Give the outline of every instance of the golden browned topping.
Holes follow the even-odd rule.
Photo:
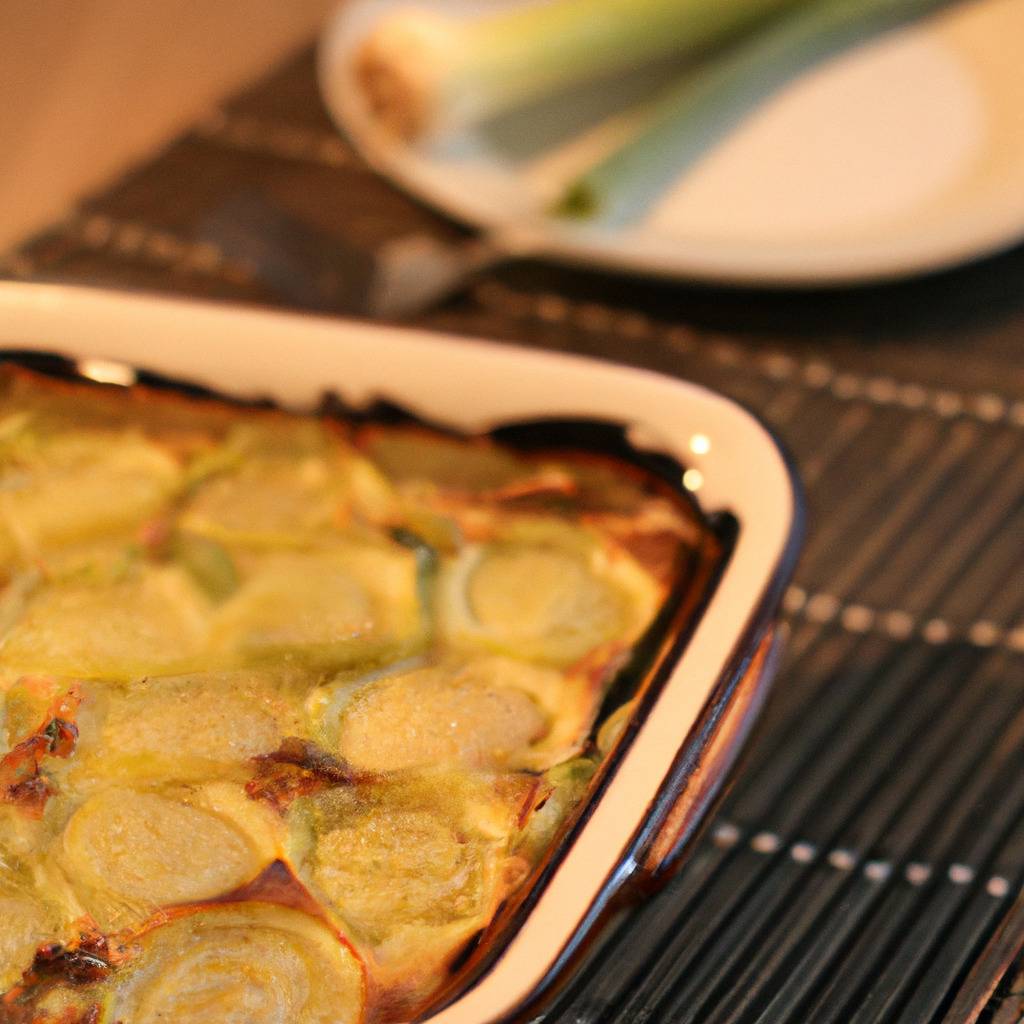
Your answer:
[[[44,764],[51,758],[68,759],[74,752],[78,737],[78,729],[74,720],[81,698],[77,690],[73,689],[56,700],[48,718],[27,737],[17,742],[0,760],[0,802],[17,806],[32,817],[42,817],[47,801],[54,791],[52,783],[44,772]]]
[[[683,574],[702,528],[686,507],[641,472],[590,456],[540,456],[407,427],[361,426],[137,390],[96,389],[10,372],[0,380],[0,994],[0,1020],[33,1024],[240,1022],[247,1024],[320,1024],[408,1018],[447,982],[450,964],[547,854],[600,764],[594,728],[609,686]]]

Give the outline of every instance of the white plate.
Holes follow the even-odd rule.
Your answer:
[[[802,513],[789,466],[766,428],[734,403],[699,386],[644,371],[583,358],[356,323],[71,287],[0,282],[0,350],[29,348],[58,353],[76,361],[81,373],[109,383],[130,384],[134,365],[241,397],[269,396],[291,406],[308,407],[329,388],[355,406],[384,396],[427,418],[468,431],[486,430],[500,423],[546,416],[597,417],[631,425],[633,443],[655,447],[690,465],[688,484],[708,511],[730,509],[739,521],[738,537],[713,594],[610,781],[526,919],[486,978],[431,1020],[437,1024],[480,1024],[502,1018],[541,984],[596,913],[641,866],[630,859],[635,836],[651,818],[669,778],[681,794],[709,747],[708,733],[695,727],[734,671],[743,671],[775,608],[794,559]]]
[[[332,116],[374,166],[410,192],[457,219],[495,234],[500,244],[566,262],[662,276],[774,285],[852,282],[895,277],[944,267],[1007,247],[1024,236],[1024,74],[1019,47],[1024,37],[1023,0],[967,0],[921,23],[884,36],[807,73],[768,101],[661,196],[641,222],[622,230],[557,223],[541,213],[573,170],[608,145],[609,130],[579,128],[651,87],[640,78],[547,104],[423,149],[404,146],[377,132],[350,80],[352,50],[377,16],[409,0],[355,0],[343,6],[325,34],[321,52],[321,87]],[[455,0],[418,0],[459,13],[510,2],[463,3]]]

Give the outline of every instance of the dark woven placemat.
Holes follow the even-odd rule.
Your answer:
[[[650,1021],[698,1024],[963,1021],[973,1006],[1004,1024],[1021,1020],[1022,988],[1006,970],[1024,938],[1018,900],[1024,877],[1024,247],[967,268],[902,284],[848,290],[777,293],[647,283],[528,264],[486,274],[461,295],[415,320],[419,325],[598,355],[707,383],[759,411],[797,455],[809,494],[812,532],[785,609],[793,631],[789,653],[742,774],[689,865],[666,890],[610,932],[600,954],[553,1015],[564,1024]],[[68,280],[338,311],[356,309],[374,260],[391,242],[418,234],[456,245],[464,234],[373,176],[333,131],[317,98],[310,55],[303,54],[8,258],[5,272],[16,277]],[[264,237],[232,243],[232,231],[253,200],[271,212]]]

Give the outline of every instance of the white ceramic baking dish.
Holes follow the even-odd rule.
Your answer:
[[[31,350],[63,354],[88,378],[131,384],[134,366],[242,398],[267,396],[289,407],[308,408],[328,389],[356,407],[382,397],[426,418],[472,434],[504,423],[550,417],[596,419],[626,425],[633,445],[669,455],[687,468],[685,483],[707,513],[730,512],[738,524],[734,545],[712,595],[623,745],[590,808],[563,843],[513,931],[476,978],[428,1015],[433,1024],[480,1024],[532,1016],[554,990],[612,906],[681,861],[728,773],[763,696],[774,663],[775,614],[795,559],[802,519],[800,498],[790,465],[766,427],[733,402],[693,384],[603,362],[454,337],[326,319],[72,287],[0,283],[0,350]]]

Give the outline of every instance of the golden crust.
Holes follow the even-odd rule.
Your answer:
[[[448,966],[540,862],[586,790],[602,754],[592,738],[598,708],[633,645],[645,633],[703,533],[691,510],[638,469],[590,455],[533,455],[418,428],[352,425],[141,388],[97,388],[0,369],[0,736],[0,991],[17,986],[26,1005],[100,1021],[202,1018],[211,1007],[256,1021],[394,1019],[415,1013],[449,981]]]

